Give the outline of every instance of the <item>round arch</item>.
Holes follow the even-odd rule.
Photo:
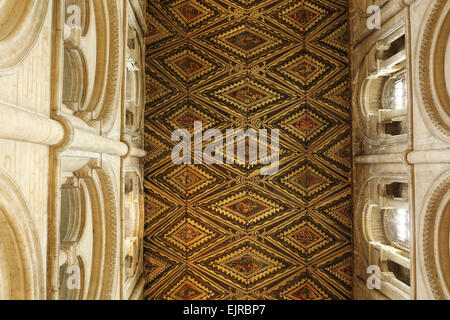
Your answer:
[[[3,52],[0,56],[0,74],[10,72],[16,67],[22,63],[33,47],[40,33],[46,15],[49,2],[48,0],[5,0],[0,3],[0,21],[2,21],[2,27],[0,31],[0,52]]]
[[[427,196],[422,217],[420,234],[422,241],[422,247],[424,267],[429,286],[435,299],[450,299],[450,172],[447,172],[439,178],[431,188]]]

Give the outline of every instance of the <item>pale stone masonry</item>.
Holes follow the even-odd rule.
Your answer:
[[[143,148],[144,66],[145,2],[114,0],[103,1],[81,0],[5,0],[0,5],[0,174],[0,299],[141,299],[144,285],[142,263],[143,210],[142,159],[145,155]],[[133,122],[125,121],[132,116]]]
[[[449,42],[450,15],[450,2],[446,0],[352,0],[351,20],[352,36],[353,143],[354,151],[354,299],[450,299],[450,268],[449,245],[450,210],[449,199],[450,173],[450,46]],[[404,236],[408,240],[392,239],[387,221],[391,217],[402,219],[408,229]],[[371,265],[381,266],[381,287],[370,291],[366,284],[368,277],[367,268]],[[370,30],[367,26],[367,19],[371,16],[364,10],[371,5],[378,5],[381,9],[381,28]]]
[[[144,285],[143,262],[144,195],[143,183],[145,83],[145,0],[2,0],[0,7],[0,299],[142,299]],[[354,264],[353,299],[450,299],[450,0],[350,0],[353,134]],[[370,4],[380,6],[380,29],[368,29],[367,22],[371,15],[365,11]],[[370,288],[367,284],[371,270],[380,270],[380,285]]]

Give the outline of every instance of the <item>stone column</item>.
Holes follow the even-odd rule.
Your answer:
[[[12,140],[52,146],[62,142],[64,138],[64,128],[58,121],[52,120],[37,113],[13,106],[0,102],[0,139]]]
[[[405,156],[404,153],[391,153],[393,154],[371,155],[359,156],[355,157],[355,163],[358,164],[400,164],[404,163]]]
[[[411,152],[407,155],[407,159],[410,164],[450,164],[450,149],[444,149],[440,150],[415,151]]]
[[[123,156],[127,155],[129,151],[129,147],[124,143],[99,135],[95,130],[91,128],[82,120],[74,116],[67,114],[63,114],[57,118],[64,126],[66,130],[65,142],[63,148],[65,150],[75,150],[96,153],[104,153],[112,155]]]

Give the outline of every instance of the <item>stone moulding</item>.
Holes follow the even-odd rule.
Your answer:
[[[76,172],[77,176],[85,181],[92,203],[92,217],[95,228],[93,234],[94,236],[93,241],[94,245],[93,250],[93,262],[88,294],[88,299],[103,300],[109,300],[114,299],[115,276],[119,268],[119,255],[120,249],[119,238],[120,218],[118,202],[118,191],[114,183],[116,180],[108,164],[103,160],[103,167],[98,167],[95,161],[91,160],[84,168]]]
[[[365,224],[365,220],[367,213],[367,208],[369,205],[369,199],[365,196],[368,194],[367,190],[371,181],[377,178],[373,177],[370,179],[365,181],[361,186],[360,191],[356,200],[354,220],[354,234],[359,235],[360,241],[359,245],[360,251],[364,260],[367,265],[369,261],[368,251],[369,253],[369,240]]]
[[[98,170],[98,174],[102,185],[103,198],[105,199],[105,223],[106,239],[105,248],[106,254],[105,259],[103,288],[101,294],[101,299],[113,299],[114,285],[114,280],[119,267],[118,261],[120,248],[119,241],[120,215],[116,197],[117,191],[114,184],[114,180],[112,172],[109,168],[103,168]]]
[[[447,44],[450,33],[450,3],[446,0],[438,0],[432,9],[422,34],[421,44],[418,49],[419,61],[419,65],[417,77],[419,81],[420,92],[424,107],[420,109],[428,123],[428,126],[434,135],[447,142],[450,142],[450,100],[449,93],[446,86],[445,71]]]
[[[138,168],[132,167],[128,167],[123,171],[125,176],[129,174],[136,176],[139,182],[139,206],[140,210],[139,215],[139,227],[138,229],[139,247],[142,247],[144,230],[144,201],[143,194],[144,196],[143,183],[143,179],[141,174]],[[143,253],[141,249],[138,255],[136,265],[140,266],[131,277],[125,279],[124,287],[126,293],[126,297],[130,297],[133,293],[133,289],[135,289],[139,282],[142,275],[140,269],[143,265]],[[121,259],[125,258],[122,255]],[[122,219],[125,221],[125,217]]]
[[[8,293],[0,291],[0,299],[34,300],[45,299],[44,290],[45,286],[43,274],[43,261],[42,252],[37,231],[24,196],[17,185],[4,170],[0,169],[0,243],[2,243],[0,254],[1,258],[7,260],[0,262],[8,267],[6,273],[3,267],[0,273],[1,289],[9,288]],[[7,252],[2,252],[5,248]]]
[[[64,54],[64,75],[63,98],[63,104],[69,105],[74,102],[79,102],[84,103],[86,96],[86,85],[85,81],[87,72],[84,54],[81,50],[71,50],[65,47]]]
[[[404,33],[406,36],[406,27],[403,21],[393,21],[390,28],[386,30],[383,29],[373,35],[372,43],[366,40],[360,45],[371,43],[368,48],[359,53],[363,57],[359,63],[354,62],[359,66],[354,72],[354,79],[352,84],[353,88],[353,114],[355,127],[357,127],[361,130],[360,135],[363,140],[368,144],[375,146],[402,144],[408,142],[408,136],[404,134],[399,136],[385,137],[379,137],[374,130],[373,124],[369,124],[374,120],[370,118],[377,114],[369,111],[369,102],[366,98],[375,95],[381,95],[383,92],[377,92],[374,76],[377,72],[376,64],[378,63],[377,58],[378,47],[380,43],[393,34],[398,33]],[[403,10],[394,17],[404,15]],[[379,96],[380,102],[381,107],[381,96]],[[408,114],[410,107],[408,105]],[[360,125],[361,122],[365,125]]]
[[[48,0],[5,0],[0,3],[0,12],[5,12],[0,17],[2,24],[0,32],[0,74],[4,74],[12,72],[18,66],[23,62],[30,52],[38,38],[44,22],[49,2]]]
[[[450,299],[450,282],[449,271],[450,261],[449,255],[450,201],[450,172],[447,172],[440,177],[430,189],[426,199],[422,215],[423,219],[421,224],[422,250],[425,271],[431,291],[435,299]]]

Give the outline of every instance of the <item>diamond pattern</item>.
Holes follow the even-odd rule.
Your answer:
[[[191,252],[196,249],[208,242],[217,237],[215,233],[204,225],[201,224],[190,218],[185,218],[187,219],[183,219],[168,232],[165,236],[166,240],[180,249],[186,252]]]
[[[198,0],[177,0],[172,2],[171,0],[169,4],[162,4],[161,9],[166,12],[167,15],[173,17],[173,20],[182,28],[184,32],[192,32],[209,24],[220,18],[223,10],[221,10],[210,1]]]
[[[320,47],[325,49],[325,51],[332,52],[336,54],[341,57],[345,61],[347,61],[348,53],[348,45],[350,37],[348,23],[345,18],[340,18],[338,22],[334,28],[330,28],[326,33],[319,35],[318,39],[313,42]]]
[[[343,237],[332,230],[325,224],[316,220],[312,216],[306,215],[293,224],[276,232],[273,237],[273,238],[277,239],[292,252],[301,257],[306,262],[316,259],[325,253],[340,247],[342,246]]]
[[[290,207],[273,198],[258,191],[247,188],[243,188],[230,193],[226,196],[218,199],[209,203],[202,204],[200,207],[207,211],[212,212],[217,216],[219,216],[226,220],[231,221],[240,225],[249,227],[253,225],[263,223],[273,217],[273,216],[281,214],[290,210]]]
[[[157,194],[148,192],[145,195],[146,223],[149,223],[158,218],[166,213],[171,209],[172,209],[172,204],[158,195]]]
[[[173,131],[180,129],[188,129],[193,137],[194,131],[194,122],[198,121],[202,122],[202,126],[205,131],[211,128],[220,129],[223,120],[218,117],[219,113],[202,102],[201,102],[194,99],[190,100],[183,99],[176,102],[166,108],[161,109],[161,111],[152,113],[147,119],[148,126],[152,128],[152,131],[158,131],[165,139],[170,141]]]
[[[325,138],[337,124],[335,120],[330,116],[328,114],[308,103],[303,103],[299,107],[289,108],[283,113],[279,114],[273,122],[274,127],[280,128],[291,140],[295,145],[299,145],[305,149],[309,148],[310,146],[319,142],[324,136]]]
[[[147,19],[148,31],[145,38],[147,46],[151,46],[151,48],[156,48],[160,46],[171,42],[171,41],[175,40],[175,36],[168,26],[163,23],[158,17],[157,15],[152,12],[147,12]]]
[[[173,56],[169,56],[165,61],[173,71],[175,71],[182,79],[190,82],[193,81],[201,75],[204,74],[205,70],[210,70],[214,66],[193,51],[189,50],[185,50]]]
[[[198,84],[214,76],[222,70],[223,66],[222,62],[216,59],[205,52],[202,49],[192,45],[193,46],[179,46],[170,51],[163,51],[161,55],[156,56],[153,61],[161,71],[161,73],[169,72],[169,76],[178,82],[180,88],[186,88],[194,84]]]
[[[205,292],[200,288],[193,283],[191,282],[184,282],[178,289],[177,287],[173,293],[174,297],[179,300],[193,300],[196,298],[198,299],[204,296]]]
[[[242,52],[246,53],[250,53],[250,52],[262,47],[268,42],[268,40],[258,36],[258,34],[249,29],[244,28],[235,33],[230,36],[223,39],[223,40],[236,48],[239,48]]]
[[[302,49],[292,56],[290,56],[274,65],[270,67],[270,71],[277,77],[292,84],[292,85],[299,86],[302,90],[306,90],[322,82],[326,79],[338,68],[337,64],[330,60],[322,57],[318,54],[307,49]]]
[[[335,299],[334,295],[310,274],[308,272],[304,272],[304,273],[297,277],[293,279],[285,286],[281,288],[281,296],[286,299],[293,300],[326,300]]]
[[[347,288],[349,294],[350,293],[352,280],[353,271],[352,262],[352,256],[350,252],[346,252],[342,255],[337,257],[333,260],[320,265],[318,269],[326,276],[338,282],[343,286]]]
[[[286,262],[277,258],[261,247],[249,242],[243,242],[233,246],[219,255],[202,261],[201,265],[205,272],[210,272],[229,276],[234,284],[243,285],[251,287],[263,281],[278,271],[283,270],[286,266]]]
[[[332,166],[334,171],[340,173],[345,178],[349,178],[351,171],[351,139],[349,129],[344,131],[335,137],[332,137],[328,143],[324,145],[324,147],[316,152],[319,157],[319,159],[328,165]]]
[[[160,104],[165,102],[174,96],[176,96],[176,89],[169,83],[161,78],[155,73],[154,69],[149,67],[149,64],[146,69],[146,86],[147,90],[146,101],[147,108],[146,112],[153,109]]]
[[[332,220],[332,224],[340,226],[342,231],[346,233],[351,238],[352,216],[353,218],[352,210],[352,206],[351,195],[350,190],[341,194],[339,194],[329,199],[324,203],[320,203],[315,206],[315,208],[319,214],[327,218]]]
[[[210,32],[201,38],[202,42],[209,46],[216,48],[224,54],[238,61],[245,62],[255,62],[264,55],[271,53],[282,48],[285,49],[292,46],[292,41],[263,24],[256,21],[246,21],[244,22],[238,22],[224,25],[224,27]]]
[[[145,298],[150,299],[177,300],[212,300],[282,299],[303,300],[346,299],[351,297],[352,274],[351,237],[352,233],[350,129],[350,99],[348,57],[348,17],[345,1],[325,0],[286,1],[282,0],[166,0],[148,1],[146,71],[145,149],[149,152],[145,159],[145,203],[146,210],[144,239],[145,253]],[[249,159],[232,165],[174,165],[170,154],[177,142],[171,140],[173,130],[187,129],[194,138],[194,122],[202,122],[203,130],[216,129],[224,133],[229,129],[276,129],[280,130],[279,171],[271,176],[259,176],[263,162],[249,163]],[[214,150],[214,154],[228,161],[232,157],[225,150]],[[212,147],[212,141],[203,141],[202,147]],[[274,154],[270,153],[266,159],[276,160]]]
[[[197,19],[202,16],[205,16],[206,12],[192,1],[187,1],[173,8],[175,9],[175,10],[178,15],[187,23],[189,23]]]
[[[308,7],[304,5],[303,5],[287,15],[287,17],[296,23],[302,28],[304,28],[312,24],[313,24],[314,20],[318,18],[320,14],[315,10]]]
[[[313,95],[313,98],[320,103],[325,105],[328,110],[332,110],[340,115],[344,119],[349,119],[349,111],[348,107],[351,100],[351,94],[350,90],[348,74],[344,72],[341,77],[337,77],[337,80],[330,83],[330,85],[320,89],[317,93]]]
[[[281,88],[272,85],[266,81],[262,81],[258,78],[248,75],[238,78],[233,77],[229,81],[225,81],[214,87],[201,93],[204,97],[213,101],[222,108],[226,107],[238,115],[254,115],[263,110],[269,109],[271,106],[284,104],[289,98],[289,93]]]
[[[166,300],[183,300],[181,301],[190,300],[204,300],[213,298],[215,292],[208,285],[208,284],[198,280],[197,278],[190,274],[186,274],[181,277],[173,284],[171,288],[162,298]]]
[[[288,167],[273,179],[273,183],[277,186],[287,191],[290,196],[293,196],[306,203],[313,203],[318,199],[342,187],[341,183],[336,175],[327,170],[321,165],[319,163],[308,160],[303,160],[294,165],[292,163],[292,167]]]

